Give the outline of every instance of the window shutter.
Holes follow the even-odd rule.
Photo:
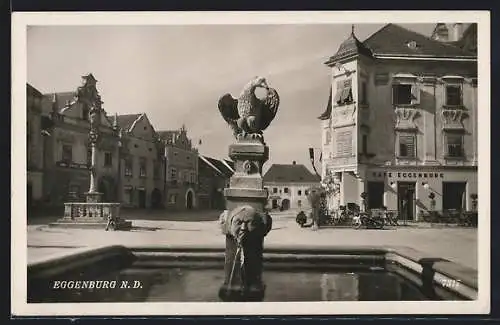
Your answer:
[[[411,88],[411,96],[412,94],[411,103],[414,104],[419,104],[420,102],[420,88],[418,84],[413,84]]]
[[[398,88],[397,86],[399,85],[392,85],[392,103],[393,105],[397,104],[398,100],[397,102],[398,94]]]

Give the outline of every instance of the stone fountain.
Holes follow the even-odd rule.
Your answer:
[[[49,225],[52,226],[83,228],[101,228],[107,230],[129,230],[132,226],[131,221],[126,221],[119,217],[119,213],[120,203],[108,202],[102,202],[102,193],[97,192],[97,146],[99,139],[99,129],[103,112],[101,97],[98,92],[96,86],[97,81],[92,74],[82,77],[83,81],[82,86],[78,87],[75,99],[69,105],[78,103],[82,105],[84,110],[89,111],[89,121],[90,125],[89,136],[89,141],[91,148],[90,178],[89,191],[85,193],[86,202],[69,202],[65,203],[64,217]]]
[[[235,163],[235,172],[230,181],[229,187],[224,190],[226,201],[226,211],[222,214],[220,219],[222,231],[226,237],[225,260],[225,279],[219,291],[219,298],[224,301],[263,301],[265,288],[262,278],[263,256],[263,246],[264,238],[272,227],[272,220],[269,214],[264,210],[268,196],[268,192],[263,186],[262,168],[269,156],[269,147],[265,144],[262,131],[268,127],[276,115],[279,105],[279,97],[275,89],[269,87],[265,78],[255,77],[245,86],[238,99],[233,98],[229,93],[220,98],[218,106],[222,116],[232,129],[236,142],[229,147],[229,156]],[[256,97],[255,90],[259,87],[266,89],[267,93],[266,97],[262,99]]]

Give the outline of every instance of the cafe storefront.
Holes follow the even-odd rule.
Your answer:
[[[360,186],[367,194],[366,201],[368,209],[375,209],[385,207],[389,210],[396,211],[399,219],[418,221],[421,214],[432,210],[438,211],[449,210],[471,210],[473,206],[473,198],[477,193],[477,168],[444,168],[412,167],[414,168],[367,169],[364,179],[364,186]]]

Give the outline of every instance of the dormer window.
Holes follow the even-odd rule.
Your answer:
[[[411,41],[407,43],[408,48],[413,49],[411,50],[416,50],[418,47],[418,43],[417,45],[416,41]]]

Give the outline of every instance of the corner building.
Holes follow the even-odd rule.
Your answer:
[[[331,70],[331,87],[327,107],[320,117],[322,128],[322,182],[333,184],[336,190],[328,193],[328,207],[333,210],[352,202],[362,206],[361,193],[367,193],[367,208],[379,208],[386,206],[388,210],[396,210],[399,217],[417,221],[421,213],[431,210],[429,194],[434,192],[435,210],[472,210],[472,196],[477,194],[477,54],[459,46],[460,42],[447,44],[389,23],[362,43],[357,39],[354,32],[341,44],[337,52],[325,63]],[[467,30],[463,33],[470,36]]]

